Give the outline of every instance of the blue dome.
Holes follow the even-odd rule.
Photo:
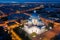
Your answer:
[[[38,14],[36,13],[32,13],[31,18],[36,18],[37,19],[38,18]]]

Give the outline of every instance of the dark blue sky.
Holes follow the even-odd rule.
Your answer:
[[[4,2],[6,3],[9,2],[7,3],[16,2],[59,2],[60,4],[60,0],[0,0],[0,3]]]

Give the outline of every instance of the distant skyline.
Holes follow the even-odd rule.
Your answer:
[[[18,3],[29,2],[53,2],[51,3],[55,2],[60,3],[60,0],[0,0],[0,3]]]

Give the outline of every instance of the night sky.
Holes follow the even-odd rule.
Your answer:
[[[58,3],[59,2],[60,4],[60,0],[0,0],[0,3],[18,3],[29,2],[53,2],[51,3],[56,2]]]

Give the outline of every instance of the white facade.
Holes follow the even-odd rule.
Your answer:
[[[30,34],[34,32],[37,34],[41,34],[41,33],[45,32],[45,25],[44,27],[43,25],[44,28],[41,28],[41,29],[35,26],[33,26],[29,28],[27,27],[29,26],[25,26],[24,29],[28,34]]]
[[[40,34],[46,31],[45,30],[46,25],[45,27],[43,22],[39,22],[37,19],[31,19],[33,20],[29,21],[25,24],[23,29],[29,34],[33,33],[34,31],[36,34]],[[39,29],[38,25],[42,25],[41,29],[40,27]]]

